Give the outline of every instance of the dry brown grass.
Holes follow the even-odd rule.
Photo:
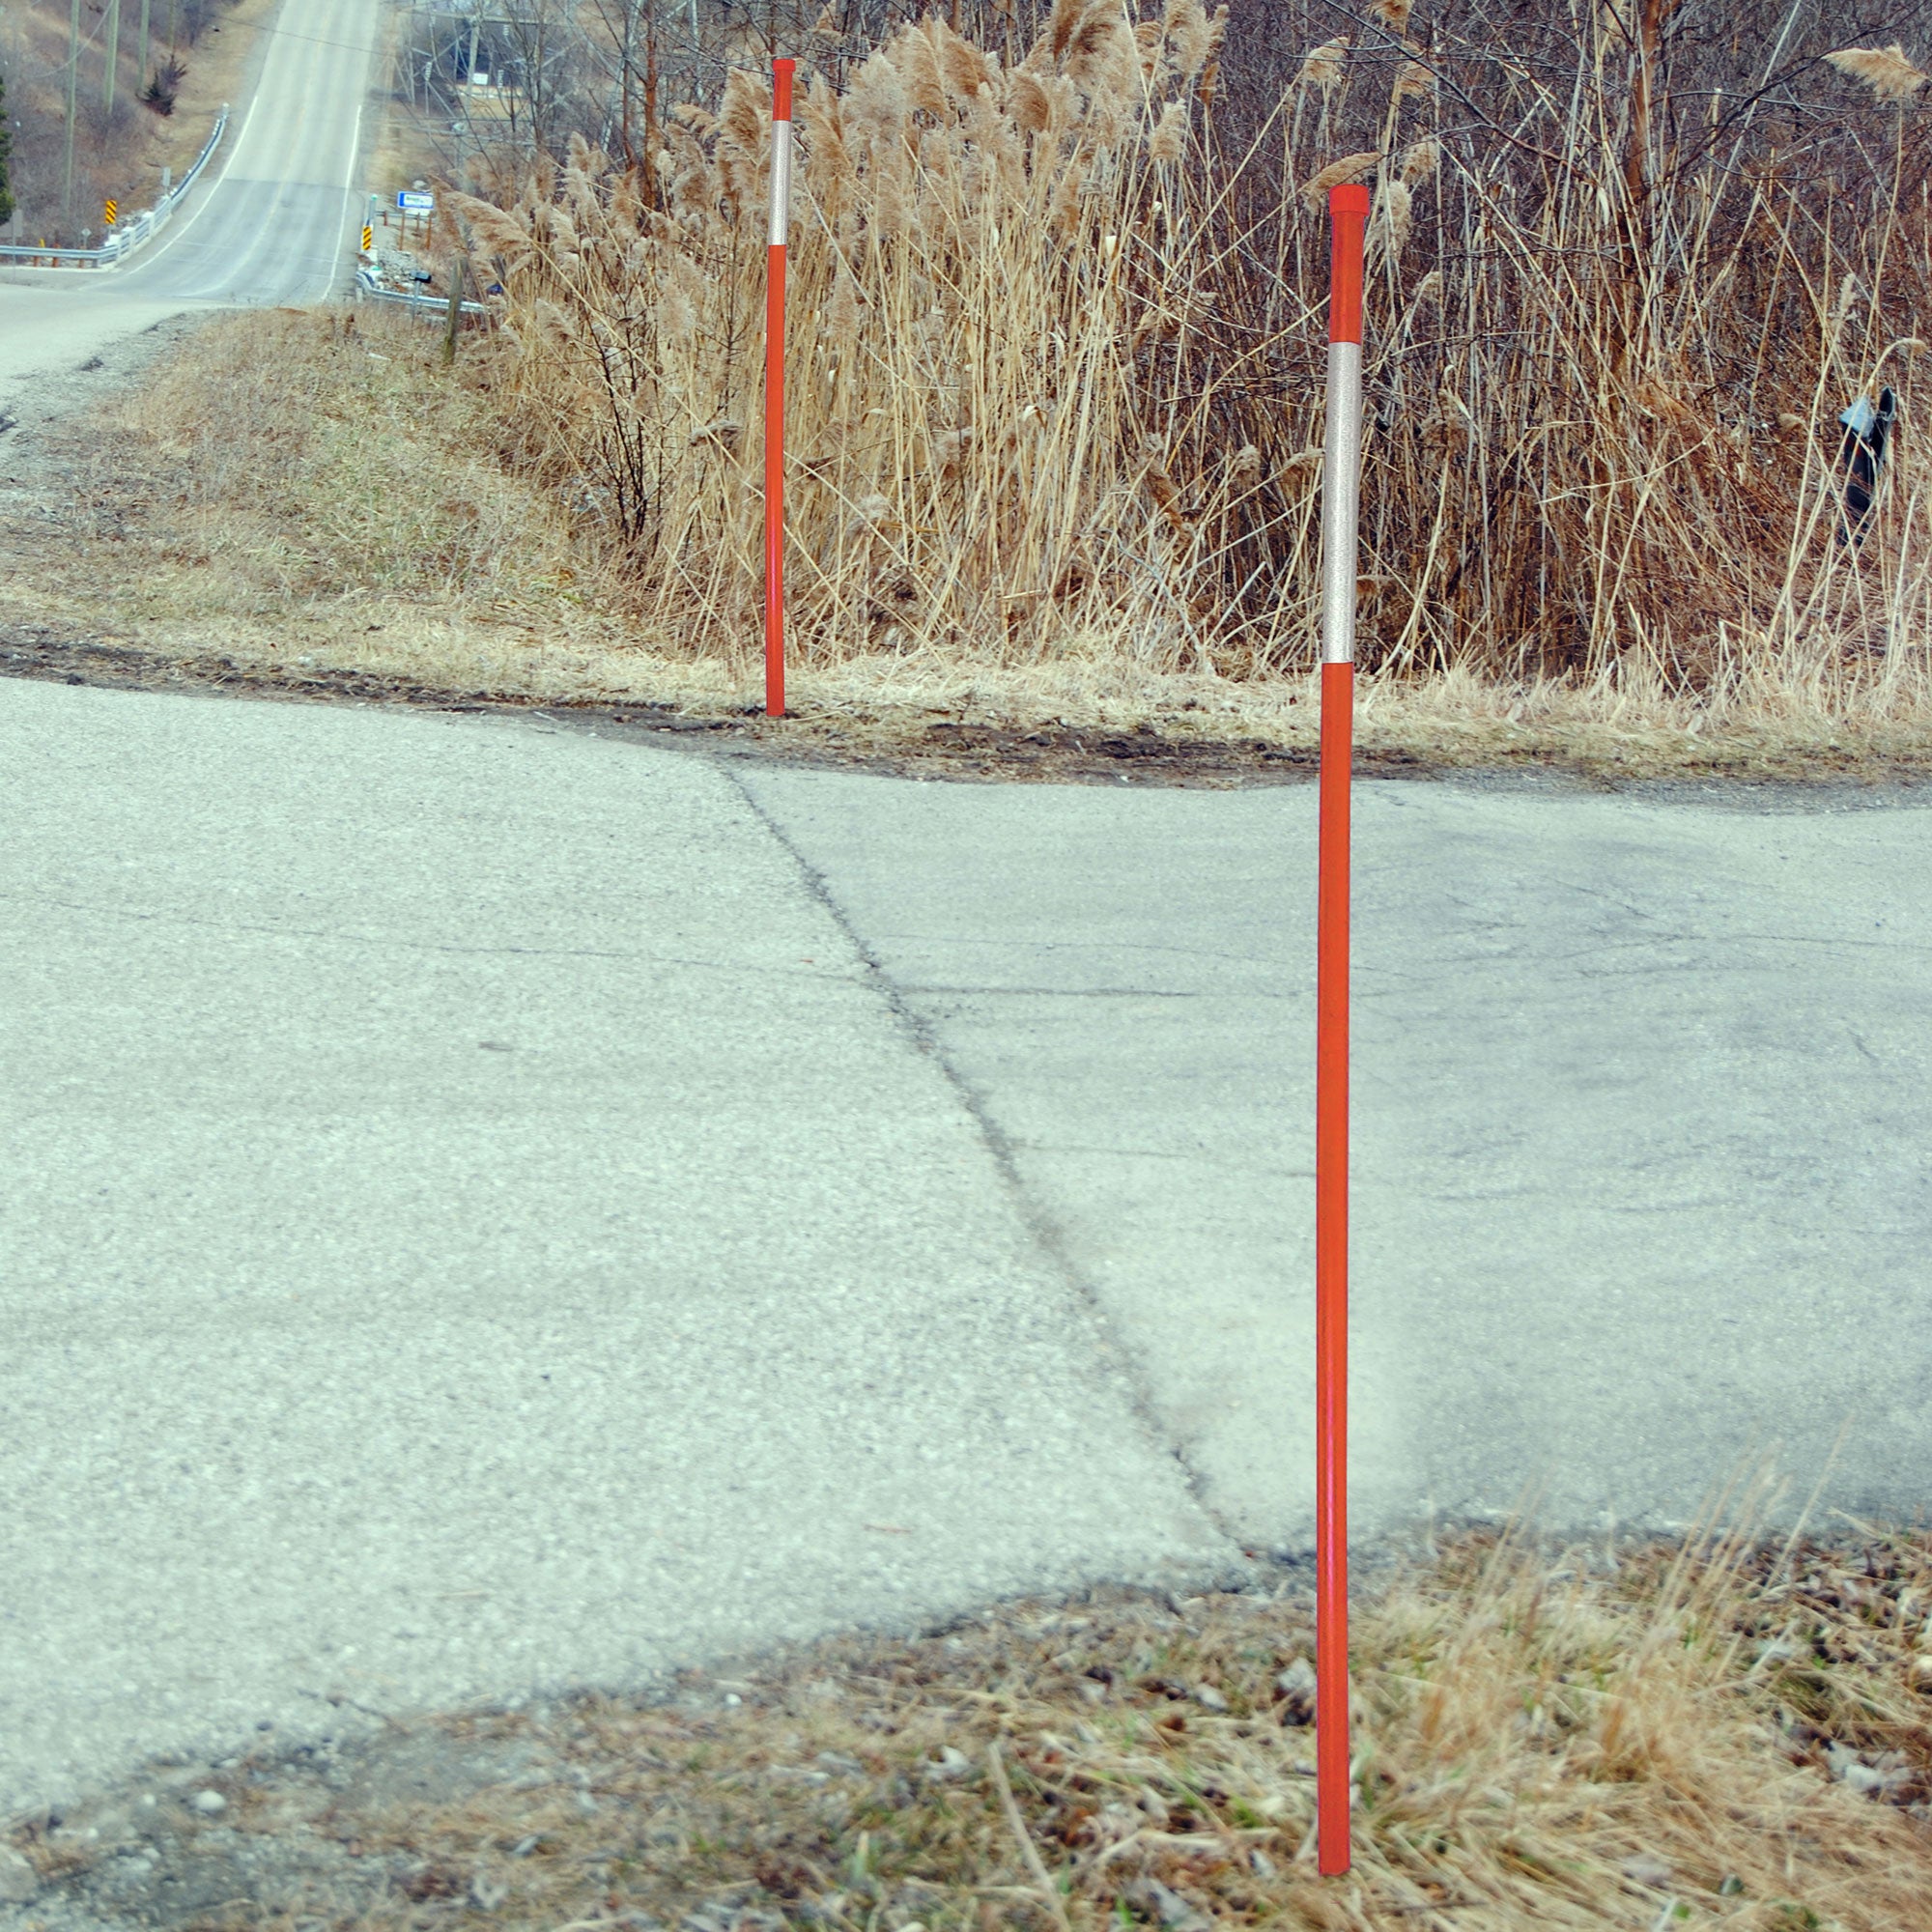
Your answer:
[[[381,311],[238,314],[199,328],[111,408],[49,429],[32,506],[1,522],[11,568],[0,581],[0,624],[106,639],[167,663],[277,678],[360,671],[431,692],[601,705],[662,705],[753,728],[762,691],[755,626],[693,650],[685,635],[643,621],[610,560],[584,542],[570,492],[542,486],[520,465],[498,400],[514,370],[507,342],[468,334],[453,374],[440,368],[438,330]],[[1444,673],[1370,672],[1360,681],[1360,741],[1367,752],[1451,766],[1547,761],[1628,777],[1703,771],[1786,776],[1928,765],[1925,733],[1876,688],[1862,697],[1813,687],[1719,700],[1633,673],[1598,682],[1494,678],[1459,668]],[[1315,741],[1315,681],[1301,667],[1264,677],[1154,668],[1113,649],[1109,630],[1095,622],[1037,663],[927,644],[810,660],[794,669],[789,696],[796,716],[770,735],[890,757],[954,725],[1048,734],[1157,732],[1205,770],[1218,747],[1311,749]]]
[[[1314,654],[1325,239],[1318,188],[1336,178],[1373,177],[1364,659],[1406,679],[1461,671],[1516,695],[1553,680],[1579,714],[1715,727],[1819,716],[1923,729],[1932,711],[1924,459],[1900,439],[1876,521],[1856,550],[1837,538],[1835,412],[1883,380],[1913,403],[1926,296],[1925,125],[1833,77],[1847,130],[1836,149],[1732,116],[1717,147],[1671,133],[1692,110],[1649,76],[1657,20],[1596,9],[1556,69],[1462,43],[1439,22],[1426,47],[1396,14],[1317,49],[1239,154],[1211,134],[1218,26],[1186,0],[1143,22],[1103,0],[1060,0],[1037,43],[1009,66],[930,19],[810,80],[799,117],[804,157],[793,247],[788,505],[795,646],[807,668],[890,653],[1017,669],[1096,658],[1144,677],[1194,671],[1247,683],[1298,672]],[[641,630],[671,651],[730,654],[754,628],[760,588],[761,335],[768,94],[741,71],[715,109],[674,113],[654,171],[616,169],[585,146],[462,210],[506,286],[502,317],[520,351],[503,391],[521,464],[574,495],[579,530],[619,570]],[[1448,113],[1440,86],[1481,56],[1492,71]]]
[[[197,1927],[419,1927],[458,1921],[483,1901],[500,1925],[851,1928],[1277,1924],[1327,1928],[1639,1928],[1720,1924],[1745,1932],[1904,1932],[1926,1923],[1932,1889],[1932,1541],[1861,1526],[1850,1543],[1759,1541],[1710,1532],[1674,1546],[1552,1548],[1491,1531],[1456,1540],[1383,1580],[1353,1620],[1358,1796],[1351,1876],[1323,1882],[1313,1874],[1308,1598],[1293,1578],[1252,1592],[1175,1600],[1107,1589],[1071,1603],[1017,1604],[917,1640],[842,1637],[726,1674],[688,1673],[671,1702],[592,1693],[535,1710],[433,1720],[454,1748],[534,1742],[551,1769],[453,1801],[403,1802],[370,1776],[298,1803],[294,1775],[256,1756],[219,1776],[239,1832],[280,1843],[288,1870],[315,1876],[296,1824],[355,1854],[356,1898],[279,1895],[254,1862],[247,1894],[175,1923]],[[104,1856],[28,1829],[14,1838],[48,1876]],[[393,1747],[420,1766],[420,1732],[397,1731]]]

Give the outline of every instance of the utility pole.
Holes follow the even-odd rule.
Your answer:
[[[107,22],[102,99],[104,110],[111,115],[114,104],[118,58],[120,20],[120,0],[108,0]]]
[[[480,156],[481,142],[474,125],[477,101],[475,78],[481,15],[471,14],[468,71],[466,80],[466,105],[463,119],[468,148]],[[448,353],[445,359],[453,359],[456,310],[453,306]],[[466,160],[464,169],[465,188],[473,190],[474,185],[470,164]]]
[[[543,79],[545,27],[548,11],[546,7],[537,14],[536,64],[529,120],[533,155],[541,142],[543,125],[541,117],[540,95]]]
[[[74,140],[81,0],[71,0],[71,16],[70,54],[68,69],[66,151],[63,204],[63,222],[71,219]]]
[[[149,71],[151,0],[141,0],[139,29],[138,81],[145,87]]]

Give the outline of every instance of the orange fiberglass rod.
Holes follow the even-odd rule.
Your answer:
[[[1347,185],[1330,189],[1331,287],[1322,515],[1323,556],[1319,787],[1317,1129],[1317,1849],[1319,1873],[1339,1876],[1350,1868],[1350,1742],[1348,1623],[1348,1328],[1350,827],[1359,476],[1362,442],[1361,361],[1364,238],[1371,198],[1366,185]]]
[[[766,716],[776,718],[784,716],[783,539],[782,535],[785,268],[791,161],[791,104],[794,60],[782,58],[773,60],[773,114],[766,332],[765,519],[766,608],[765,639]]]

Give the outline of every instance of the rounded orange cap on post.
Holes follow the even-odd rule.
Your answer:
[[[1329,189],[1332,236],[1329,342],[1361,343],[1363,322],[1363,262],[1365,230],[1371,204],[1370,189],[1363,184],[1345,184]]]

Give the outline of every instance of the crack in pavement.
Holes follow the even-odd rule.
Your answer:
[[[1171,1456],[1182,1474],[1190,1497],[1215,1531],[1238,1548],[1248,1542],[1210,1498],[1206,1479],[1164,1427],[1150,1390],[1130,1368],[1133,1358],[1096,1289],[1074,1260],[1065,1233],[1025,1182],[1016,1156],[1017,1144],[1000,1125],[983,1094],[963,1074],[931,1026],[894,979],[827,881],[738,771],[721,759],[718,766],[779,848],[788,856],[810,896],[821,906],[852,947],[873,986],[918,1051],[933,1061],[958,1097],[985,1146],[1023,1222],[1048,1261],[1079,1301],[1149,1444]]]

